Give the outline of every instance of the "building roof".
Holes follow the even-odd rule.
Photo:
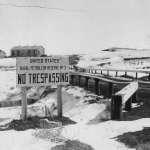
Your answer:
[[[43,49],[44,51],[44,47],[42,46],[16,46],[11,49],[12,50],[20,50],[33,49]]]

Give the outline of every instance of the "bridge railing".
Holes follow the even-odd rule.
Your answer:
[[[138,69],[131,69],[133,70],[129,69],[120,69],[106,68],[96,68],[92,67],[94,68],[88,68],[85,70],[92,70],[99,71],[97,70],[104,71],[108,71],[121,72],[132,72],[137,73],[135,72],[139,73],[143,73],[148,74],[150,73],[150,70]]]
[[[111,104],[111,119],[114,120],[122,120],[123,116],[122,111],[123,109],[127,110],[131,110],[132,104],[132,99],[133,95],[137,92],[138,88],[138,82],[132,82],[126,86],[122,89],[116,93],[112,95]]]
[[[131,76],[132,78],[137,79],[144,76],[148,76],[148,80],[150,80],[150,70],[138,69],[119,69],[103,68],[92,67],[86,68],[82,68],[78,67],[76,68],[77,70],[75,71],[88,73],[92,74],[96,74],[103,75],[112,76],[113,78],[113,76],[117,77],[122,76],[127,77]]]

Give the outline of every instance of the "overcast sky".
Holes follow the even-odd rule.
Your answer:
[[[22,45],[42,45],[46,48],[46,53],[51,54],[82,53],[89,53],[96,52],[99,50],[115,46],[121,47],[142,48],[150,48],[150,0],[0,0],[0,48],[8,52],[13,46]],[[45,7],[52,8],[54,9],[47,9],[36,7],[37,8],[29,7],[14,7],[14,5],[21,6],[23,5],[28,6],[40,6]],[[13,4],[13,6],[7,5],[3,4]]]

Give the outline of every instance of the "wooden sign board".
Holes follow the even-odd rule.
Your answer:
[[[69,59],[68,57],[56,56],[50,56],[48,57],[17,57],[16,60],[16,81],[17,87],[23,87],[40,86],[59,85],[64,85],[69,84]]]

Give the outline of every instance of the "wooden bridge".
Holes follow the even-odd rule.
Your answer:
[[[125,70],[109,69],[111,70],[105,69],[79,69],[78,71],[74,71],[70,72],[70,82],[72,85],[76,85],[84,88],[93,92],[98,95],[103,95],[105,99],[106,98],[111,98],[112,107],[111,116],[112,119],[121,119],[122,106],[126,106],[124,108],[128,110],[130,110],[132,102],[136,102],[142,99],[144,97],[140,97],[144,95],[147,96],[150,92],[150,71],[138,70]],[[142,74],[141,73],[147,76],[147,81],[142,81],[142,80],[138,78],[138,74]],[[136,74],[134,75],[136,76],[132,76],[132,78],[127,75],[130,73]],[[115,76],[111,73],[115,71]],[[118,75],[121,73],[121,76]]]

